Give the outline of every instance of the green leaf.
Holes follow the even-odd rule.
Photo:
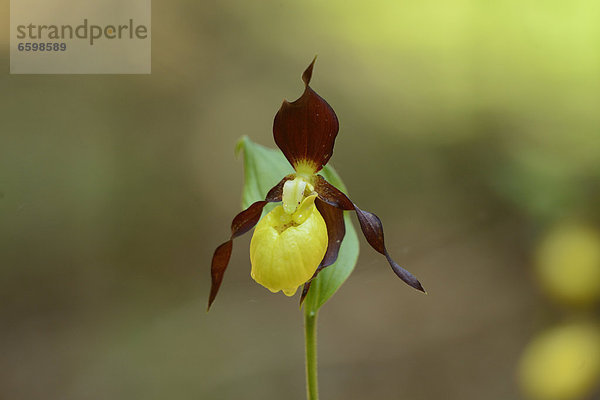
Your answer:
[[[269,190],[281,180],[284,176],[294,172],[292,167],[280,151],[267,148],[252,141],[245,135],[238,142],[236,148],[236,154],[242,153],[244,158],[244,176],[245,180],[242,197],[242,207],[246,208],[256,201],[263,200]],[[358,237],[350,219],[349,212],[344,211],[344,219],[347,231],[339,252],[337,261],[330,266],[323,269],[313,281],[304,303],[307,313],[315,312],[334,294],[348,277],[354,268],[358,258],[359,248]],[[345,193],[346,188],[338,174],[330,165],[326,165],[320,173],[326,180]],[[264,212],[268,212],[267,207]]]
[[[236,154],[243,153],[244,161],[244,184],[242,196],[242,208],[244,209],[248,207],[253,203],[264,199],[268,191],[280,181],[285,176],[294,172],[293,168],[288,162],[281,152],[267,148],[251,141],[247,136],[243,136],[238,142],[236,146]]]

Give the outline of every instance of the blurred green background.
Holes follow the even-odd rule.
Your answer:
[[[242,134],[272,147],[272,120],[283,99],[295,100],[302,92],[301,72],[318,53],[312,85],[336,110],[341,126],[332,160],[358,206],[378,214],[384,222],[388,247],[394,258],[420,278],[430,294],[426,296],[407,288],[362,238],[359,262],[353,275],[320,313],[320,386],[322,399],[519,399],[537,396],[523,390],[518,366],[523,352],[539,333],[572,320],[596,323],[599,286],[589,286],[584,300],[578,301],[577,287],[565,303],[541,276],[545,237],[568,226],[582,227],[589,283],[600,281],[597,238],[600,216],[600,4],[597,0],[409,1],[351,2],[343,1],[153,1],[151,76],[86,76],[8,75],[8,0],[0,1],[5,28],[0,31],[0,239],[0,398],[10,399],[304,399],[302,318],[295,299],[272,294],[251,280],[248,250],[250,234],[237,240],[224,285],[209,315],[205,313],[209,284],[209,264],[214,248],[228,237],[230,220],[240,209],[242,162],[234,156],[234,145]],[[563,250],[557,281],[570,281],[577,246]],[[593,398],[592,384],[572,399]]]

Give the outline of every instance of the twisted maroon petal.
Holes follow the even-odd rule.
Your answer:
[[[213,255],[211,266],[211,288],[208,304],[208,310],[216,298],[225,272],[227,268],[232,251],[233,239],[245,233],[251,229],[258,223],[264,207],[267,203],[281,201],[284,183],[288,180],[292,179],[292,175],[288,175],[269,191],[264,201],[256,201],[246,209],[235,216],[231,225],[231,236],[229,240],[217,247]]]
[[[425,293],[425,291],[420,282],[408,271],[403,268],[394,261],[389,254],[385,246],[382,222],[375,214],[362,210],[357,206],[342,192],[329,183],[322,176],[317,175],[315,181],[315,190],[318,194],[320,199],[326,203],[344,210],[354,210],[357,215],[361,229],[367,241],[376,251],[385,256],[392,269],[398,277],[410,286]]]
[[[305,89],[301,97],[291,103],[285,99],[274,120],[273,133],[275,142],[295,169],[300,165],[305,164],[317,172],[327,163],[333,153],[334,143],[339,127],[337,116],[331,106],[309,86],[316,57],[304,72],[302,78],[305,84]]]

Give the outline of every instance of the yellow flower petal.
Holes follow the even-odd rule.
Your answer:
[[[296,291],[298,287],[310,279],[325,255],[328,243],[327,228],[325,222],[314,204],[316,194],[306,198],[293,214],[286,213],[280,205],[263,217],[256,227],[250,244],[250,256],[252,267],[251,275],[253,279],[273,292],[283,291],[287,296],[292,296]]]

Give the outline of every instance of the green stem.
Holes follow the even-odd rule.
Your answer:
[[[305,330],[306,369],[307,400],[318,400],[318,386],[317,363],[317,334],[316,330],[317,324],[317,311],[307,311],[308,307],[305,306],[304,320]]]

